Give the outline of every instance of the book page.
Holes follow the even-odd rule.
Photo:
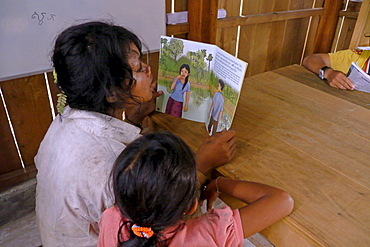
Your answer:
[[[157,98],[156,110],[162,112],[187,119],[199,122],[205,122],[207,119],[207,114],[211,100],[210,95],[209,86],[214,60],[216,46],[208,44],[181,39],[162,36],[161,41],[158,80],[158,90],[162,90],[164,94]],[[188,78],[181,78],[181,69],[188,73]]]
[[[370,93],[370,76],[361,69],[356,63],[352,62],[351,66],[347,75],[347,76],[355,85],[355,90],[361,91],[365,92]]]
[[[231,126],[235,113],[242,85],[247,67],[247,63],[237,58],[217,47],[216,48],[215,59],[213,66],[214,77],[210,81],[210,90],[212,101],[209,112],[207,123],[207,129],[210,134],[221,131],[224,129],[228,130]]]
[[[234,116],[246,70],[248,64],[226,52],[214,45],[164,36],[162,36],[159,62],[158,83],[158,90],[163,90],[164,94],[156,99],[156,110],[162,112],[187,119],[199,122],[204,122],[208,133],[211,134],[230,128]]]

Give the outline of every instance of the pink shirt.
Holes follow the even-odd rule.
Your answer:
[[[200,218],[191,219],[185,222],[184,227],[180,228],[169,244],[168,246],[214,247],[235,247],[244,245],[244,239],[242,229],[242,225],[239,210],[232,210],[228,207],[224,207],[223,209],[214,209],[204,214]],[[121,223],[121,214],[118,207],[113,207],[106,210],[103,214],[99,223],[100,231],[98,242],[98,247],[106,247],[117,246],[118,241],[117,236],[118,230]],[[127,230],[123,230],[122,239],[128,234]],[[184,223],[182,220],[180,223]]]

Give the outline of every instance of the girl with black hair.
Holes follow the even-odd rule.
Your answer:
[[[100,22],[88,22],[66,28],[56,39],[52,59],[56,74],[57,85],[65,95],[68,106],[52,122],[40,146],[35,159],[35,164],[38,171],[36,194],[36,217],[41,236],[43,246],[96,246],[99,232],[98,222],[103,211],[115,204],[108,181],[115,159],[127,145],[140,136],[140,125],[145,117],[155,109],[155,98],[163,93],[156,91],[156,84],[152,79],[151,68],[141,60],[142,43],[136,35],[127,29],[110,23]],[[231,159],[235,145],[234,132],[229,131],[214,139],[207,139],[200,148],[197,157],[198,172],[206,174],[213,168],[225,164]],[[216,157],[211,153],[212,148],[218,150]]]
[[[252,182],[235,180],[219,177],[209,183],[204,192],[213,200],[217,198],[219,193],[224,193],[243,201],[249,205],[232,211],[228,206],[222,209],[214,209],[208,204],[208,212],[197,218],[185,221],[181,219],[186,215],[193,214],[198,204],[198,197],[196,191],[197,176],[194,155],[188,146],[178,137],[173,134],[164,132],[145,135],[134,141],[120,154],[116,161],[112,173],[116,206],[105,211],[99,224],[101,229],[98,243],[98,247],[108,247],[115,246],[126,247],[140,246],[144,247],[167,246],[182,246],[201,247],[210,246],[215,247],[224,246],[232,247],[243,246],[243,239],[261,230],[290,213],[293,207],[293,200],[285,191],[269,186]]]
[[[165,113],[173,115],[173,116],[182,117],[182,111],[183,109],[185,113],[186,112],[188,111],[188,106],[190,98],[190,84],[188,80],[188,79],[190,75],[190,66],[187,64],[183,64],[180,66],[179,75],[175,77],[171,85],[170,89],[173,90],[173,91],[169,98],[167,102],[166,109]],[[185,99],[184,101],[184,93],[185,95]],[[183,104],[185,100],[185,104],[186,105]]]

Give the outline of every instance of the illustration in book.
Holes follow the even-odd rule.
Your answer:
[[[199,122],[205,122],[207,131],[210,135],[231,127],[232,122],[236,109],[247,66],[247,63],[233,56],[214,45],[164,36],[161,36],[161,43],[159,63],[158,84],[158,90],[165,92],[162,96],[157,98],[157,110],[166,113],[179,117]]]

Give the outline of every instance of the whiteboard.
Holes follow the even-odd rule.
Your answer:
[[[119,25],[123,26],[137,34],[144,43],[148,46],[150,50],[158,50],[160,46],[160,36],[165,34],[165,0],[0,0],[0,81],[36,74],[52,70],[51,55],[54,41],[57,35],[66,28],[72,25],[90,21],[103,20],[107,20]]]

